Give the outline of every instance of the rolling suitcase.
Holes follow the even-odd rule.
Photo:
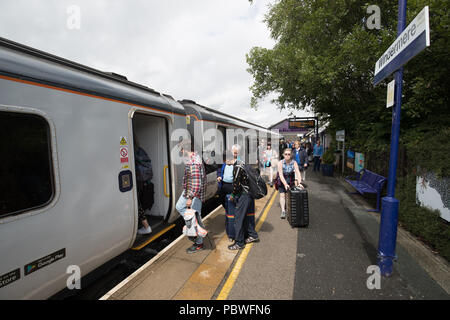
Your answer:
[[[294,188],[296,189],[289,189],[287,196],[287,219],[291,227],[307,227],[309,224],[309,213],[308,198],[308,194],[306,189],[300,189]]]

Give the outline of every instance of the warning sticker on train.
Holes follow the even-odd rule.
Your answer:
[[[120,145],[122,146],[126,146],[128,143],[127,138],[124,136],[123,135],[120,139]]]
[[[128,149],[127,147],[121,147],[120,150],[120,157],[121,163],[127,163],[129,162]]]

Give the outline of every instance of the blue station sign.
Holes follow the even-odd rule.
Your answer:
[[[430,45],[429,13],[429,8],[427,5],[413,20],[394,42],[378,60],[375,65],[374,85],[376,85],[388,76],[405,64],[424,49]]]

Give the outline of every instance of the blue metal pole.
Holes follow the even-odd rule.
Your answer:
[[[399,144],[400,124],[403,72],[403,66],[395,73],[395,104],[393,110],[393,114],[391,134],[391,140],[388,183],[388,195],[382,199],[382,212],[380,226],[378,253],[378,264],[380,268],[381,275],[386,276],[390,276],[393,271],[393,261],[396,257],[395,251],[397,232],[399,201],[395,197],[397,163]],[[397,37],[402,33],[406,26],[406,12],[407,0],[399,0]]]

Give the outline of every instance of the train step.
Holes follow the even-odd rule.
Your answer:
[[[132,250],[140,250],[142,249],[160,237],[165,234],[176,226],[176,224],[169,224],[171,225],[164,224],[160,224],[160,225],[153,227],[152,225],[152,230],[153,230],[150,234],[146,235],[138,235],[133,245]]]

